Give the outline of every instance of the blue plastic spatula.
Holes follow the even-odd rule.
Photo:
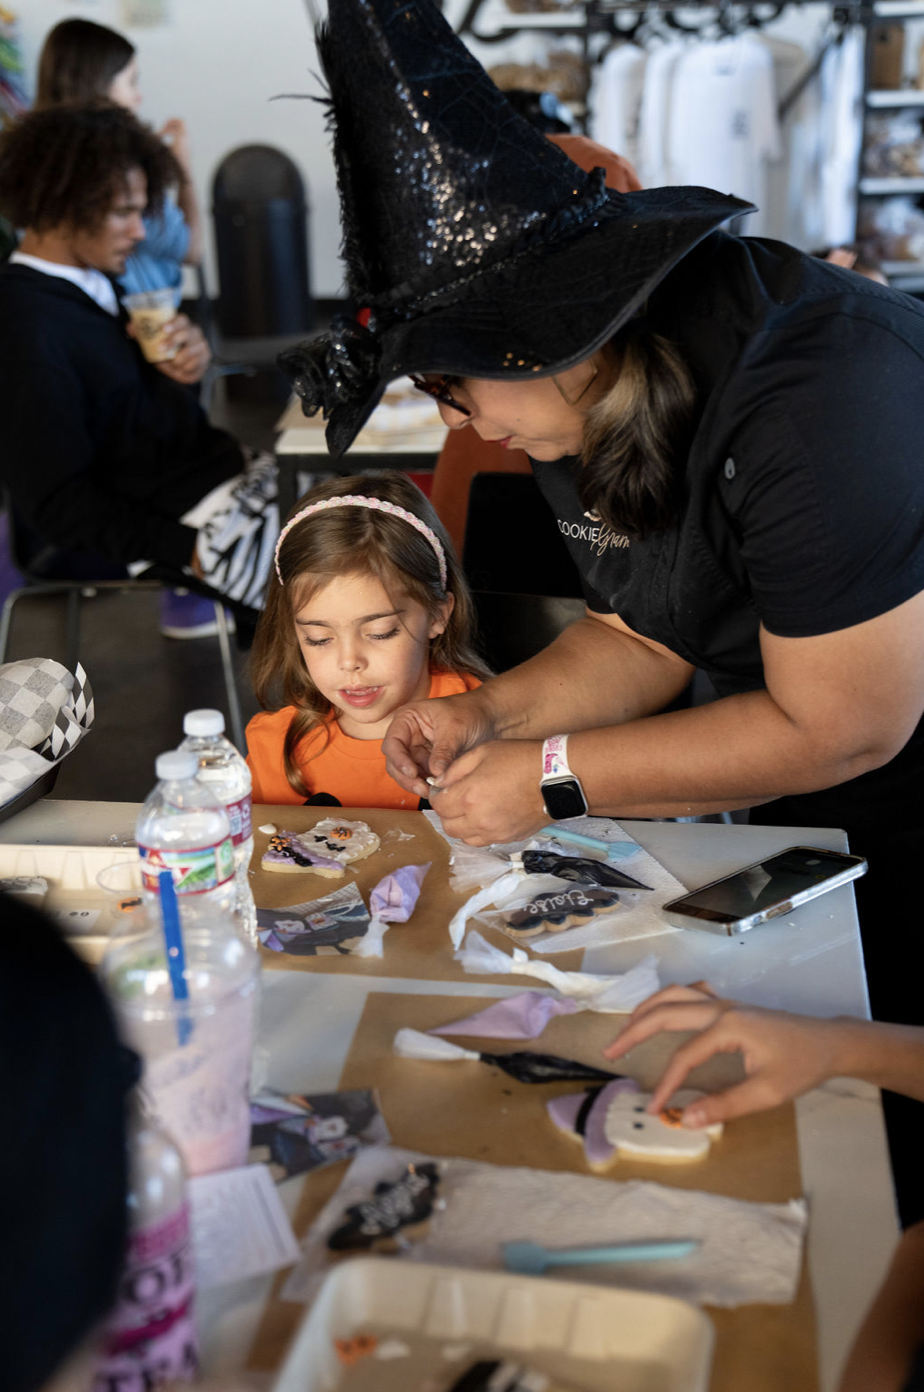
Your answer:
[[[700,1240],[666,1240],[624,1243],[607,1246],[560,1249],[549,1249],[531,1241],[511,1242],[502,1245],[506,1269],[519,1274],[540,1275],[550,1266],[571,1265],[611,1264],[662,1259],[677,1259],[688,1255],[701,1245]]]

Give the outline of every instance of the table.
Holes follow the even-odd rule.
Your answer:
[[[305,417],[298,399],[293,399],[276,423],[277,437],[274,446],[280,477],[280,512],[285,517],[298,494],[298,471],[321,471],[348,474],[361,473],[373,464],[413,474],[434,468],[448,430],[441,423],[432,429],[390,435],[367,427],[360,431],[346,455],[336,461],[328,452],[325,436],[326,423],[321,415]]]
[[[796,1117],[803,1190],[810,1202],[808,1265],[816,1307],[820,1388],[833,1388],[842,1359],[889,1260],[897,1236],[887,1152],[877,1091],[861,1084],[836,1080],[797,1102]],[[387,941],[384,961],[321,958],[266,961],[259,1047],[267,1083],[286,1090],[330,1091],[338,1086],[369,992],[432,996],[498,997],[524,988],[524,978],[464,978],[452,961],[443,908],[423,897],[407,934],[417,939],[415,956]],[[692,932],[655,939],[664,982],[707,976],[722,989],[755,1003],[781,1005],[815,1014],[868,1013],[852,888],[848,885],[800,908],[792,924],[773,924],[735,941]],[[799,841],[843,850],[844,834],[835,830],[638,822],[628,822],[625,829],[690,887]],[[204,1294],[200,1302],[206,1368],[222,1375],[243,1367],[254,1354],[262,1368],[291,1326],[292,1309],[270,1299],[277,1281],[264,1278]],[[0,826],[0,843],[120,844],[132,836],[137,804],[71,803],[47,799]],[[420,848],[434,855],[433,878],[445,872],[446,855],[433,831],[422,832],[420,813],[355,812],[381,831],[413,828]],[[336,1166],[316,1177],[315,1192],[306,1200],[307,1185],[296,1178],[283,1186],[282,1195],[299,1232],[341,1177]],[[598,949],[586,963],[591,970],[624,970],[653,946],[650,941]],[[326,810],[256,808],[254,826],[270,821],[294,829],[308,827]],[[356,877],[362,889],[388,871],[381,862]],[[328,892],[331,884],[317,881],[302,892],[307,899]],[[558,966],[580,965],[557,956]],[[412,844],[395,839],[392,849]]]

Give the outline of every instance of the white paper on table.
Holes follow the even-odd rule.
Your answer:
[[[657,1292],[694,1302],[730,1307],[751,1303],[789,1303],[796,1297],[808,1207],[802,1198],[785,1203],[757,1203],[646,1181],[623,1182],[559,1172],[493,1165],[457,1158],[435,1159],[441,1170],[439,1194],[446,1206],[434,1212],[423,1235],[409,1247],[405,1259],[491,1270],[503,1269],[502,1243],[527,1239],[552,1248],[591,1247],[614,1243],[685,1238],[698,1238],[702,1246],[683,1260],[568,1266],[567,1279]],[[366,1199],[379,1181],[395,1181],[408,1163],[423,1163],[436,1158],[391,1147],[369,1147],[354,1160],[341,1185],[310,1229],[299,1266],[292,1272],[282,1292],[282,1299],[310,1301],[330,1264],[327,1237],[342,1221],[345,1207]]]
[[[267,1167],[260,1163],[235,1169],[190,1178],[189,1189],[197,1284],[204,1289],[267,1273],[298,1261],[299,1246]]]
[[[629,971],[621,974],[603,975],[560,970],[550,963],[531,960],[522,949],[516,948],[509,954],[489,944],[477,930],[471,930],[464,946],[453,955],[466,972],[474,974],[514,974],[529,975],[546,983],[564,996],[575,999],[582,1008],[603,1012],[628,1013],[660,988],[656,957],[651,953]]]
[[[651,892],[618,890],[623,906],[611,916],[558,933],[543,934],[530,939],[528,945],[531,951],[546,954],[617,943],[682,931],[666,921],[660,911],[664,903],[686,893],[686,887],[647,851],[637,845],[636,853],[612,862],[613,866],[652,888]],[[630,842],[635,840],[613,819],[589,817],[569,820],[561,825],[600,840]],[[437,814],[431,810],[423,813],[453,849],[463,847],[464,843],[446,835]],[[532,842],[528,840],[485,848],[497,854],[507,855],[524,850]],[[456,917],[463,921],[495,900],[481,896],[477,907],[470,899]],[[562,852],[572,856],[580,854],[580,847],[562,847]],[[506,877],[494,883],[499,892]],[[460,933],[452,944],[457,948],[462,937]]]

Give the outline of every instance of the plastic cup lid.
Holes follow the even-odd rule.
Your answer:
[[[209,736],[223,733],[225,728],[225,720],[221,711],[212,709],[199,709],[187,713],[184,718],[183,725],[184,733],[193,736]]]
[[[157,756],[155,767],[157,779],[161,781],[190,778],[195,776],[198,770],[198,758],[192,751],[175,750],[163,753]]]

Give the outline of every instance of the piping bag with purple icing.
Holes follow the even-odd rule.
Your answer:
[[[392,922],[406,922],[414,911],[418,900],[423,880],[432,862],[421,865],[401,866],[381,880],[370,893],[371,921],[367,932],[354,949],[354,955],[383,957],[383,936]]]

